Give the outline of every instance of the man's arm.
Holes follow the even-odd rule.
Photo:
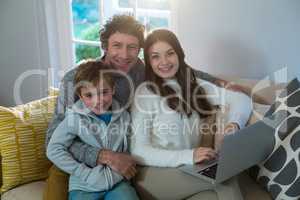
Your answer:
[[[205,72],[199,70],[195,70],[195,68],[193,71],[196,78],[204,80],[212,83],[220,87],[226,88],[226,89],[238,92],[241,92],[249,96],[250,96],[251,92],[244,87],[233,82],[228,81],[214,76]]]
[[[196,78],[208,81],[209,82],[216,84],[220,79],[205,72],[199,70],[195,70],[195,68],[193,71]]]

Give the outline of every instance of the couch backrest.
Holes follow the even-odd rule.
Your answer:
[[[234,77],[230,77],[220,76],[223,80],[224,79],[228,81],[231,81],[243,87],[243,91],[246,91],[248,95],[252,97],[253,102],[259,103],[262,104],[270,104],[274,101],[276,93],[285,87],[287,83],[283,83],[277,84],[272,81],[264,80],[246,79],[242,79]]]

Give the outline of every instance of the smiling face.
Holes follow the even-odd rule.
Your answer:
[[[89,85],[81,88],[79,97],[83,102],[87,108],[88,108],[94,113],[98,115],[107,112],[112,104],[112,99],[114,92],[114,90],[105,80],[101,80],[96,87],[92,85]]]
[[[160,77],[165,79],[172,78],[174,77],[177,72],[179,68],[179,59],[177,54],[171,45],[166,42],[161,41],[157,41],[159,42],[156,42],[150,47],[148,52],[150,64],[155,74]]]
[[[139,41],[137,37],[128,34],[117,32],[109,36],[107,48],[105,54],[105,62],[111,64],[114,68],[123,72],[128,73],[131,68],[137,63],[138,59],[139,49],[140,51]]]

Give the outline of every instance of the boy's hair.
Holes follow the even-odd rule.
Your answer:
[[[100,31],[100,37],[101,45],[102,49],[107,49],[108,45],[108,40],[111,35],[117,32],[128,34],[133,36],[137,38],[138,39],[140,48],[142,48],[144,44],[144,35],[145,27],[131,15],[126,15],[122,14],[124,15],[115,15],[109,20],[107,22],[104,26]]]
[[[112,71],[111,72],[112,68],[107,65],[102,61],[101,60],[97,60],[89,59],[90,60],[85,60],[80,63],[74,77],[75,93],[76,94],[80,96],[80,94],[81,88],[86,87],[91,85],[96,86],[98,85],[100,81],[104,79],[108,85],[112,88],[114,88],[115,84]]]

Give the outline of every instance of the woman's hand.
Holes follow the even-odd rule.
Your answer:
[[[104,164],[108,165],[111,169],[117,172],[123,176],[128,180],[135,176],[137,172],[136,167],[136,162],[133,158],[133,157],[126,153],[122,153],[116,152],[109,150],[101,150],[98,157],[97,164]]]
[[[216,158],[217,156],[216,150],[215,152],[212,148],[200,147],[195,149],[194,148],[193,155],[193,159],[194,163],[198,163],[211,160]]]

